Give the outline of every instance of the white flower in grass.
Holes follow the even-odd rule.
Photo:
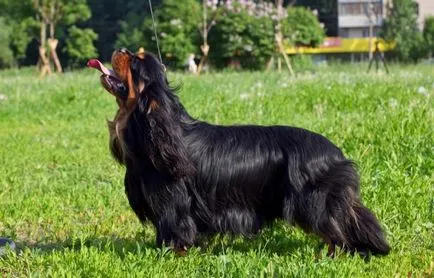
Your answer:
[[[241,94],[240,95],[240,99],[245,100],[249,98],[249,94],[247,93],[243,93]]]
[[[399,104],[399,103],[395,98],[391,98],[389,101],[389,106],[392,108],[396,108]]]
[[[2,94],[0,94],[0,101],[4,101],[8,99],[6,95]]]
[[[428,92],[426,88],[422,86],[420,86],[417,91],[418,93],[424,95],[424,96],[428,96]]]

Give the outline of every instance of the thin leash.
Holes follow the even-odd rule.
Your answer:
[[[157,33],[156,23],[153,11],[152,4],[151,0],[148,0],[151,14],[153,23],[154,34],[156,41],[158,51],[160,62],[163,66],[165,71],[166,71],[166,69],[163,63],[162,58],[161,52],[160,50],[159,41]]]

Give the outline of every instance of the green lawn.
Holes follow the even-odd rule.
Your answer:
[[[123,169],[109,156],[106,120],[114,116],[116,105],[111,96],[100,87],[97,72],[87,70],[39,80],[31,69],[0,72],[0,93],[8,98],[0,101],[0,236],[12,238],[18,244],[18,251],[0,259],[0,276],[4,276],[201,277],[319,277],[323,276],[342,277],[433,277],[434,269],[434,68],[429,66],[411,67],[392,66],[392,74],[364,74],[364,68],[344,65],[317,69],[315,73],[304,73],[295,78],[275,73],[221,73],[198,78],[177,74],[169,76],[174,84],[182,85],[180,96],[188,111],[195,117],[219,124],[243,123],[292,125],[306,128],[325,135],[344,150],[348,157],[357,162],[362,180],[362,193],[364,201],[377,215],[383,225],[393,250],[389,256],[368,259],[342,254],[333,260],[325,256],[326,250],[318,238],[304,234],[300,229],[279,222],[254,238],[233,238],[222,236],[208,239],[207,244],[190,250],[187,256],[181,257],[155,247],[153,227],[149,224],[142,227],[130,209],[123,188]]]

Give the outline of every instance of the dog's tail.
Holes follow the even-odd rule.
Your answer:
[[[305,188],[307,194],[303,194],[301,207],[299,209],[297,222],[309,230],[318,234],[334,249],[335,244],[351,252],[358,252],[362,254],[372,253],[373,254],[388,254],[390,249],[380,225],[377,219],[371,211],[361,203],[359,192],[359,178],[352,162],[347,160],[331,161],[326,170],[322,169],[311,170],[310,175],[310,181]],[[309,217],[302,219],[300,215],[301,210],[304,216],[307,212]]]
[[[384,234],[377,219],[370,210],[360,203],[356,202],[347,212],[351,212],[347,216],[347,221],[341,224],[346,240],[345,244],[352,250],[362,253],[369,251],[373,254],[385,255],[389,253],[390,247],[385,239]]]

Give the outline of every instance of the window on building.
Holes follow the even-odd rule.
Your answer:
[[[382,3],[377,1],[374,3],[361,2],[359,3],[340,3],[338,9],[339,14],[340,16],[351,15],[366,15],[370,10],[371,5],[373,5],[372,7],[374,14],[378,15],[382,15]]]
[[[347,37],[349,36],[349,32],[348,29],[344,28],[340,28],[339,31],[339,37]]]

